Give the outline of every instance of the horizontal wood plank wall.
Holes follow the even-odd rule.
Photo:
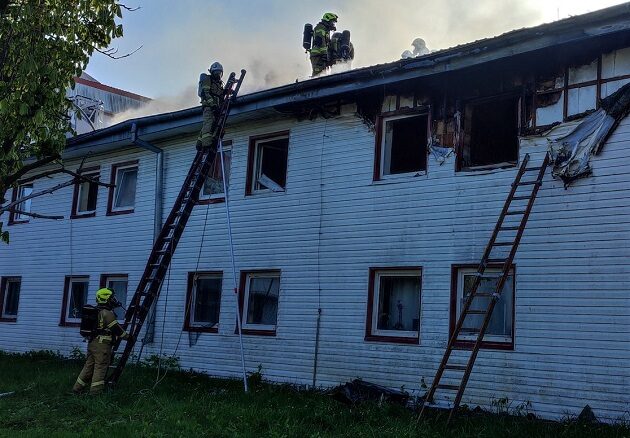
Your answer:
[[[429,156],[427,174],[401,181],[373,182],[374,136],[349,108],[339,118],[299,122],[291,120],[260,121],[230,128],[225,136],[233,141],[230,199],[237,271],[282,270],[282,281],[276,337],[244,336],[245,358],[249,372],[261,367],[265,378],[289,383],[311,383],[318,307],[322,307],[317,383],[325,387],[358,378],[422,393],[421,382],[430,383],[443,353],[448,334],[451,264],[477,263],[492,230],[517,169],[508,169],[462,174],[454,172],[453,159],[441,167]],[[630,153],[630,119],[625,119],[593,162],[594,176],[578,181],[567,191],[547,174],[514,263],[518,266],[514,351],[480,351],[463,403],[490,407],[493,399],[508,397],[515,405],[529,401],[537,414],[553,419],[579,412],[587,402],[599,417],[615,419],[630,409],[630,303],[628,296],[630,241]],[[155,155],[131,148],[124,153],[89,157],[87,165],[101,165],[101,180],[108,181],[113,163],[139,159],[138,191],[134,214],[106,216],[107,194],[101,187],[95,217],[72,222],[36,220],[11,229],[11,246],[0,246],[0,275],[22,276],[19,319],[15,324],[0,324],[0,350],[54,349],[68,354],[73,347],[84,347],[76,328],[58,326],[65,275],[90,275],[90,297],[103,272],[128,272],[130,294],[135,289],[152,245],[155,168]],[[196,207],[175,255],[170,276],[158,301],[156,335],[164,334],[164,349],[157,343],[147,347],[144,354],[177,354],[184,368],[192,367],[219,376],[237,376],[241,369],[237,337],[234,333],[236,302],[228,246],[224,203]],[[417,345],[364,342],[370,266],[423,266],[420,341]],[[249,137],[290,129],[286,192],[244,195]],[[224,272],[219,333],[201,334],[193,343],[182,333],[188,272],[195,270]],[[165,217],[175,199],[194,155],[194,136],[159,145],[165,149]],[[72,200],[72,187],[33,201],[33,211],[45,214],[67,214]],[[543,159],[546,139],[522,141],[520,154],[531,153],[534,164]],[[55,178],[37,183],[43,188],[60,182]]]

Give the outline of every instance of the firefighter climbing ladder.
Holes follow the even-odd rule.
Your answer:
[[[112,384],[116,384],[133,350],[135,343],[139,336],[149,310],[158,297],[172,258],[193,209],[216,156],[215,148],[199,150],[196,155],[181,189],[168,217],[164,224],[160,233],[154,244],[143,274],[125,315],[124,327],[128,332],[130,336],[126,342],[125,347],[107,381]],[[246,72],[242,69],[240,76],[237,80],[234,72],[230,74],[224,89],[224,100],[216,124],[216,140],[221,141],[232,101],[236,98]]]
[[[456,395],[449,416],[449,422],[459,406],[494,309],[511,269],[513,260],[517,250],[549,161],[548,153],[540,166],[528,167],[530,156],[526,154],[516,176],[487,246],[478,267],[470,292],[465,302],[434,379],[424,401],[420,416],[424,413],[427,406],[432,403],[437,390],[455,391]],[[483,321],[479,327],[465,327],[465,319],[471,315],[483,315]],[[492,293],[478,291],[481,282],[486,279],[498,280]],[[486,268],[492,264],[501,266],[500,275],[485,275]],[[468,360],[451,356],[453,350],[461,350],[471,352]],[[489,298],[486,309],[478,310],[479,306],[473,306],[473,302],[481,298]],[[461,335],[477,336],[471,349],[467,342],[462,343]],[[459,384],[441,384],[445,372],[454,373],[445,377],[450,381],[459,379]],[[536,180],[523,181],[523,176],[537,171]],[[494,255],[497,251],[508,248],[509,252],[504,258]],[[528,195],[518,193],[519,188],[533,186]],[[512,206],[519,201],[527,201],[524,209]],[[513,217],[518,224],[506,223],[509,217]],[[510,238],[511,233],[515,232],[515,236]]]

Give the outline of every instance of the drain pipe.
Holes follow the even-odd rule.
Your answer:
[[[144,140],[138,137],[138,128],[136,123],[132,123],[130,137],[133,144],[137,146],[150,151],[156,153],[156,171],[155,194],[154,229],[154,243],[157,239],[162,229],[163,205],[163,190],[164,168],[164,154],[163,150]],[[138,356],[139,361],[145,344],[153,342],[154,337],[156,313],[155,308],[157,302],[153,302],[148,317],[148,323]]]

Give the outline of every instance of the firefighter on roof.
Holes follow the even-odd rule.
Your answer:
[[[78,394],[84,390],[89,383],[90,386],[90,394],[98,394],[104,390],[106,374],[111,361],[112,345],[120,338],[126,340],[129,336],[119,324],[113,311],[113,309],[121,305],[116,299],[112,290],[103,287],[96,292],[96,298],[97,306],[84,306],[81,325],[81,334],[88,339],[88,350],[86,362],[73,387],[73,392]]]
[[[313,28],[313,42],[312,47],[310,50],[310,59],[312,66],[312,76],[315,76],[319,74],[332,64],[329,59],[330,41],[331,43],[330,32],[336,30],[335,25],[338,19],[337,15],[329,12],[324,14],[322,20]]]
[[[222,81],[223,69],[222,65],[218,62],[214,62],[209,69],[209,74],[201,73],[198,86],[198,96],[200,97],[203,110],[203,121],[202,128],[197,141],[197,150],[210,147],[215,146],[216,128],[216,123],[223,100],[224,94],[224,86]]]

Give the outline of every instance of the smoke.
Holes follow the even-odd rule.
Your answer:
[[[121,51],[143,45],[142,50],[116,64],[107,64],[95,58],[88,69],[103,82],[149,96],[162,96],[136,114],[140,115],[175,110],[197,105],[196,89],[199,76],[216,59],[223,64],[225,72],[248,70],[241,93],[247,93],[309,79],[311,71],[308,56],[302,48],[302,32],[304,23],[316,24],[325,11],[339,14],[338,31],[349,29],[355,52],[352,68],[363,67],[397,60],[413,39],[420,34],[432,50],[439,50],[483,38],[490,37],[515,29],[535,25],[550,19],[550,7],[555,20],[557,5],[547,0],[453,0],[435,1],[401,0],[385,3],[380,0],[324,0],[320,2],[297,2],[289,0],[268,0],[264,2],[247,2],[243,0],[189,0],[184,7],[175,7],[169,0],[138,0],[142,9],[128,13],[124,21],[125,37],[120,46]],[[602,0],[594,9],[620,1]],[[585,12],[583,2],[572,0],[580,4],[580,12]],[[348,65],[334,68],[338,72]]]
[[[167,96],[160,96],[152,100],[147,104],[140,107],[116,114],[108,123],[111,125],[127,120],[157,114],[171,112],[199,105],[199,99],[197,96],[197,86],[188,86],[179,93],[175,95]]]

